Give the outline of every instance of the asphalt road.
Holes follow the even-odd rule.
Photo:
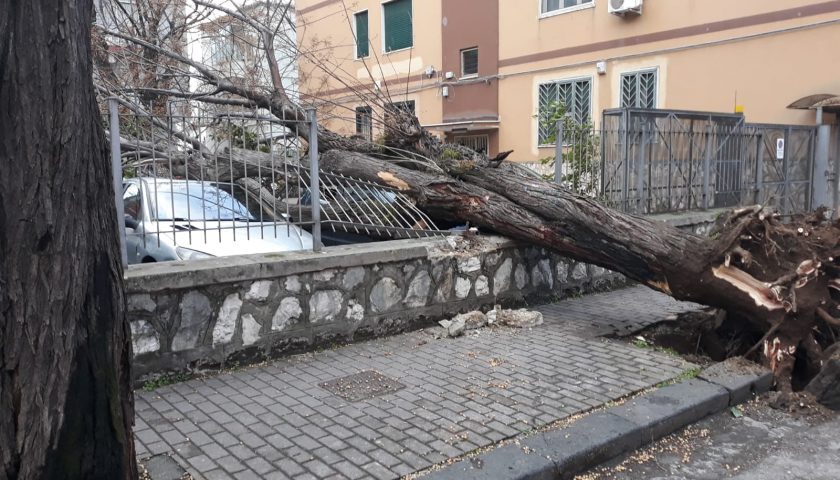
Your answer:
[[[742,417],[738,418],[729,411],[715,415],[642,449],[603,465],[577,477],[580,480],[663,480],[667,479],[714,480],[725,478],[744,480],[760,480],[771,479],[840,480],[840,415],[814,408],[806,408],[795,414],[773,410],[760,400],[741,407]]]

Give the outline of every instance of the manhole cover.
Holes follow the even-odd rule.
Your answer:
[[[346,400],[352,402],[356,402],[395,392],[406,386],[391,378],[387,377],[376,371],[368,370],[351,375],[335,379],[321,384],[321,387]]]

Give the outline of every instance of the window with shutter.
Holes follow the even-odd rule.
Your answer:
[[[652,109],[656,108],[657,98],[657,70],[647,70],[622,74],[621,79],[621,108],[637,108]]]
[[[473,48],[469,49],[461,50],[461,61],[462,69],[461,76],[464,77],[476,76],[478,73],[478,48]]]
[[[368,11],[355,13],[356,39],[356,58],[364,58],[369,56],[369,36]]]
[[[408,48],[413,46],[412,6],[412,0],[393,0],[383,5],[383,14],[385,51],[388,52]]]
[[[372,109],[368,106],[364,106],[355,108],[356,133],[364,138],[368,140],[372,140]]]
[[[582,124],[590,120],[591,100],[591,79],[579,79],[540,84],[538,94],[538,141],[540,145],[549,145],[556,133],[556,125],[552,124],[549,120],[555,112],[558,105],[564,106],[567,115],[571,115],[576,122]]]

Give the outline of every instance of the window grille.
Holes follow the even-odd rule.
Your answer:
[[[454,143],[465,146],[477,152],[489,154],[489,135],[464,135],[454,137]]]
[[[622,74],[621,79],[621,108],[637,108],[652,109],[656,108],[657,98],[657,74],[655,70],[642,71]]]
[[[578,123],[584,123],[589,120],[591,107],[591,79],[580,79],[579,80],[561,81],[539,85],[539,145],[549,145],[556,132],[556,122],[549,121],[555,112],[558,104],[564,105],[567,113]]]
[[[364,106],[356,108],[355,112],[356,134],[359,135],[368,140],[372,140],[372,107]]]

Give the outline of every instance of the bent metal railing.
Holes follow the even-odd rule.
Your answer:
[[[172,108],[165,116],[155,116],[126,107],[128,103],[110,98],[108,119],[118,216],[126,219],[126,229],[122,231],[124,258],[128,263],[184,259],[172,254],[173,245],[184,252],[203,249],[194,246],[259,240],[279,243],[280,236],[287,240],[280,250],[319,249],[324,245],[404,238],[417,238],[444,234],[427,215],[420,211],[409,198],[397,190],[337,174],[320,171],[317,144],[307,145],[300,140],[303,132],[307,138],[317,139],[318,123],[314,108],[301,122],[278,119],[259,111],[215,112],[195,109],[191,106]]]

